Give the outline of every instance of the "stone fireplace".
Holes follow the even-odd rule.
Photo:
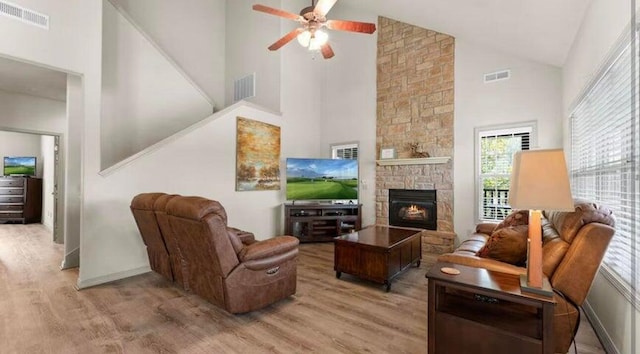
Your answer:
[[[397,189],[391,189],[389,192],[389,225],[421,228],[431,230],[437,230],[437,215],[436,190],[419,190]]]
[[[412,226],[427,229],[423,234],[423,251],[429,253],[442,253],[452,251],[455,237],[453,230],[453,161],[454,73],[454,51],[455,39],[447,35],[383,17],[378,17],[377,89],[377,126],[376,145],[378,153],[382,148],[394,148],[399,160],[412,158],[412,147],[433,157],[448,157],[443,164],[422,160],[403,163],[378,165],[376,169],[376,223],[386,225],[391,223],[390,214],[402,213]],[[426,204],[416,209],[390,201],[390,190],[427,191],[435,196],[428,209]],[[414,224],[415,220],[424,216],[431,219],[428,226]]]

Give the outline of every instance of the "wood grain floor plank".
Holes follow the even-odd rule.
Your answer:
[[[186,292],[154,273],[150,273],[79,291],[74,288],[78,275],[78,269],[58,270],[64,247],[52,243],[51,236],[42,225],[0,225],[0,353],[186,353],[190,354],[211,353],[337,353],[426,353],[427,310],[426,306],[427,284],[424,275],[436,256],[425,258],[419,268],[413,267],[393,281],[391,291],[387,293],[382,285],[371,283],[346,274],[337,279],[333,270],[333,244],[301,244],[298,271],[298,289],[295,295],[259,311],[240,315],[231,315],[195,295]],[[583,321],[578,340],[579,352],[587,354],[604,353],[588,322]]]

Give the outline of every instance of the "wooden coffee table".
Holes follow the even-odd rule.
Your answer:
[[[391,280],[414,263],[419,267],[422,253],[421,229],[403,228],[390,226],[374,225],[352,233],[339,236],[335,238],[335,246],[334,269],[338,279],[343,272],[386,285],[386,291],[390,290]]]

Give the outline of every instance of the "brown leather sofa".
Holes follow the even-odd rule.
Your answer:
[[[132,198],[131,209],[147,249],[151,268],[164,276],[232,313],[246,312],[261,308],[295,293],[296,287],[296,268],[298,239],[288,236],[281,236],[263,241],[256,241],[253,234],[228,226],[226,212],[218,202],[199,197],[186,197],[161,193],[145,193]]]
[[[578,325],[579,313],[578,307],[583,304],[610,241],[614,234],[615,221],[611,211],[606,207],[582,200],[574,200],[575,212],[543,211],[542,229],[543,233],[543,272],[548,277],[555,292],[556,305],[554,319],[554,331],[555,353],[567,353]],[[483,223],[476,226],[476,233],[460,244],[454,252],[439,256],[438,260],[514,274],[525,274],[527,269],[488,258],[482,258],[476,255],[485,244],[497,224]]]

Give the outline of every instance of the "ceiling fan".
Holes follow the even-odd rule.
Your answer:
[[[334,56],[334,52],[328,42],[328,36],[326,32],[321,29],[324,27],[334,30],[353,32],[366,33],[370,34],[376,31],[376,25],[372,23],[367,23],[354,21],[336,20],[327,20],[326,15],[338,0],[319,0],[317,1],[311,0],[311,6],[303,8],[298,15],[282,10],[258,4],[252,5],[254,10],[278,16],[299,22],[302,26],[293,30],[267,48],[273,51],[277,50],[297,37],[299,43],[310,50],[320,50],[324,58],[328,59]]]

